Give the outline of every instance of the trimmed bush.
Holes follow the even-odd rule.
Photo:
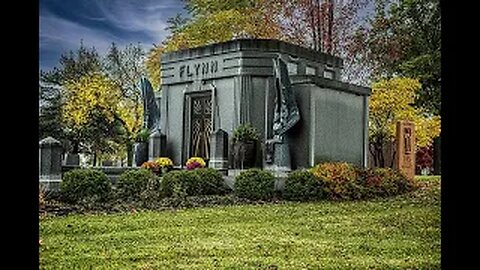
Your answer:
[[[310,170],[321,183],[328,198],[333,199],[358,199],[363,197],[364,189],[357,180],[358,176],[358,169],[354,166],[348,163],[340,162],[328,162],[319,164],[318,164]]]
[[[240,173],[235,179],[235,194],[239,197],[256,200],[268,200],[273,198],[274,194],[274,183],[275,179],[272,173],[258,169],[250,169]]]
[[[374,168],[363,170],[360,174],[359,181],[361,185],[365,187],[365,197],[370,198],[378,196],[384,197],[397,195],[414,190],[416,186],[415,182],[407,178],[402,174],[399,171],[388,168]]]
[[[62,180],[60,187],[60,193],[62,200],[71,203],[86,202],[103,202],[110,198],[111,192],[111,183],[107,176],[101,171],[90,169],[74,169],[64,174]]]
[[[151,170],[145,169],[141,169],[139,170],[129,170],[121,174],[118,181],[117,186],[118,192],[117,194],[120,199],[127,201],[136,201],[140,199],[140,195],[142,191],[146,189],[149,179],[155,177]]]
[[[153,177],[149,178],[148,178],[145,189],[140,193],[140,198],[141,202],[148,206],[148,205],[153,204],[157,202],[163,198],[162,196],[162,192],[161,187],[162,178],[154,174],[153,173]]]
[[[198,181],[199,181],[197,185],[198,189],[196,194],[201,195],[221,195],[226,193],[227,187],[225,186],[223,178],[220,172],[212,168],[201,168],[203,169],[198,169],[190,171],[189,173],[198,176]]]
[[[290,173],[285,181],[285,184],[283,194],[284,199],[294,201],[303,201],[320,200],[325,198],[325,193],[323,189],[323,182],[318,180],[312,172],[305,170],[297,170]]]
[[[170,171],[164,175],[160,183],[160,191],[162,197],[184,197],[193,195],[197,195],[199,190],[198,185],[200,181],[198,175],[191,173],[187,171]]]

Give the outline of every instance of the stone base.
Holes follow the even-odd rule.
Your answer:
[[[210,159],[209,162],[208,166],[209,168],[213,168],[219,170],[228,170],[228,160],[224,159]]]
[[[274,170],[283,171],[291,171],[291,160],[289,148],[288,143],[276,143],[274,147],[274,153],[273,166],[275,166]]]
[[[40,179],[39,184],[40,190],[42,190],[47,193],[50,192],[55,192],[60,190],[60,185],[62,181],[61,179]]]

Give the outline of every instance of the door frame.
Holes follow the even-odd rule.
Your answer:
[[[211,115],[212,119],[211,123],[212,125],[212,130],[214,124],[213,120],[214,114],[213,107],[214,109],[213,96],[212,89],[198,89],[200,90],[189,92],[185,92],[184,97],[184,113],[183,117],[184,121],[183,130],[183,134],[182,167],[183,167],[190,156],[191,144],[191,124],[192,101],[194,98],[201,97],[209,96],[212,101],[212,111]]]

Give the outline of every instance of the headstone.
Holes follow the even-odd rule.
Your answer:
[[[413,122],[405,121],[398,121],[396,127],[396,147],[397,145],[396,154],[396,168],[400,171],[407,177],[411,179],[415,176],[415,159],[416,155],[415,142],[415,128]]]
[[[112,167],[114,165],[112,160],[103,160],[102,162],[102,166],[108,167]]]
[[[62,152],[62,147],[61,143],[57,140],[51,137],[47,137],[39,142],[39,178],[40,185],[42,185],[48,190],[54,189],[58,189],[61,179],[62,162],[61,158]]]
[[[80,158],[79,154],[67,153],[65,156],[65,165],[72,166],[79,166],[80,164]]]
[[[211,147],[210,154],[209,167],[222,171],[228,170],[228,134],[225,130],[218,129],[211,134]]]
[[[135,164],[137,167],[142,165],[144,162],[148,161],[148,143],[146,142],[138,142],[134,144],[134,160]]]
[[[150,134],[148,148],[149,146],[148,156],[149,160],[153,160],[159,157],[165,156],[166,154],[166,137],[164,134],[163,135],[159,129],[156,129],[151,135]]]

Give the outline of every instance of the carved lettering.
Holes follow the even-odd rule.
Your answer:
[[[185,65],[181,65],[183,66],[180,66],[179,71],[179,75],[181,79],[184,75],[185,70],[186,66]]]
[[[189,77],[193,76],[193,73],[190,72],[190,66],[187,66],[187,76]]]
[[[208,74],[208,70],[209,66],[208,62],[206,63],[202,63],[202,75],[204,75]]]
[[[211,61],[211,73],[216,73],[218,70],[218,62],[216,61]]]
[[[409,128],[404,128],[404,145],[405,149],[404,150],[405,154],[410,154],[411,150],[411,129]]]
[[[194,76],[197,77],[201,76],[202,77],[206,75],[211,74],[218,72],[219,68],[218,67],[218,62],[217,60],[213,60],[211,61],[201,62],[188,65],[181,65],[179,68],[179,76],[180,78],[184,78],[185,76],[190,77]]]
[[[200,65],[201,64],[198,63],[194,64],[195,74],[197,77],[199,75],[199,71]]]

